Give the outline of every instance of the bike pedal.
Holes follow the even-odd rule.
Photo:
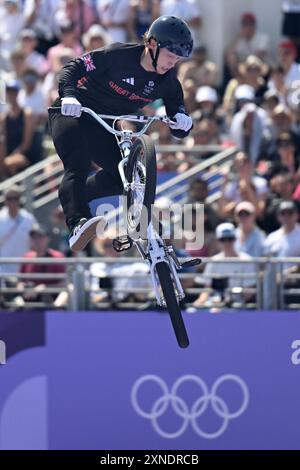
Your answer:
[[[191,267],[201,264],[202,260],[199,258],[194,258],[196,259],[192,259],[181,264],[181,267]]]
[[[117,237],[112,241],[112,245],[115,251],[119,253],[120,252],[128,250],[133,246],[133,244],[132,239],[125,235],[123,236]]]

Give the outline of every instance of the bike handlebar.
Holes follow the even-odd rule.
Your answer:
[[[88,114],[96,120],[100,124],[109,132],[115,135],[120,136],[124,135],[124,131],[120,131],[115,129],[107,123],[104,119],[115,120],[127,120],[127,121],[143,123],[145,124],[142,129],[138,132],[133,132],[130,134],[134,137],[138,137],[145,133],[154,121],[158,121],[163,122],[167,124],[174,124],[176,123],[166,116],[162,117],[155,116],[149,117],[145,116],[127,115],[123,115],[119,116],[99,114],[87,107],[82,107],[81,111]],[[61,108],[50,107],[51,111],[52,110]]]

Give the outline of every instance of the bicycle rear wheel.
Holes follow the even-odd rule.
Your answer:
[[[151,220],[151,210],[155,200],[156,186],[156,176],[157,172],[155,147],[149,136],[145,135],[136,139],[131,149],[127,164],[126,173],[127,181],[132,184],[132,187],[124,193],[125,210],[126,216],[127,234],[134,240],[141,238],[147,238],[147,228]]]
[[[172,324],[178,344],[181,348],[185,348],[189,346],[189,340],[179,305],[178,304],[174,289],[174,287],[169,266],[164,262],[160,262],[156,264],[156,269],[157,273],[165,300],[167,309],[170,315],[171,320]]]

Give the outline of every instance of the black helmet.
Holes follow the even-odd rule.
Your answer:
[[[186,23],[182,20],[173,16],[161,16],[152,23],[146,35],[146,40],[149,41],[152,37],[156,40],[160,48],[167,48],[171,52],[182,57],[188,57],[191,55],[193,47],[193,41],[191,33]]]

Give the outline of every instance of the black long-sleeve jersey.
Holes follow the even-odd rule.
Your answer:
[[[61,71],[59,77],[59,98],[75,96],[83,106],[89,107],[98,113],[120,115],[133,113],[161,97],[166,108],[167,115],[173,117],[177,112],[186,113],[184,105],[182,88],[176,76],[176,71],[172,69],[163,75],[146,71],[140,64],[141,57],[145,46],[136,44],[121,44],[117,43],[88,53],[69,62]],[[181,130],[170,130],[175,137],[183,138],[189,133]]]

